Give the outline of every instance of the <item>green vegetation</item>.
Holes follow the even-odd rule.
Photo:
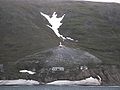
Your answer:
[[[49,82],[49,81],[58,79],[65,79],[76,80],[87,77],[91,75],[99,75],[103,78],[104,82],[115,82],[115,77],[119,78],[120,76],[119,72],[120,60],[120,4],[109,4],[101,3],[83,2],[61,1],[53,2],[41,0],[29,0],[29,2],[26,0],[0,0],[0,63],[5,65],[5,71],[2,75],[0,72],[0,79],[14,79],[21,78],[32,79],[36,79],[39,81]],[[57,12],[61,17],[65,12],[66,16],[63,20],[63,24],[60,28],[60,33],[66,37],[69,36],[74,39],[79,41],[77,42],[67,41],[63,42],[66,47],[71,47],[76,49],[80,49],[88,52],[100,59],[103,63],[99,65],[96,64],[94,65],[90,63],[87,66],[92,68],[86,72],[88,73],[83,73],[74,67],[73,69],[72,63],[64,73],[55,73],[54,75],[49,71],[49,67],[46,66],[44,62],[44,56],[49,56],[53,53],[44,53],[43,57],[39,55],[34,58],[28,58],[28,62],[26,56],[31,56],[38,52],[41,53],[42,51],[57,47],[61,40],[55,35],[53,31],[46,26],[48,23],[46,19],[41,16],[39,12],[43,12],[51,16],[53,12]],[[27,69],[32,70],[34,66],[38,73],[33,76],[29,76],[28,74],[20,74],[19,71],[21,69]],[[36,64],[36,62],[39,58],[40,63]],[[24,59],[22,58],[26,59],[24,62],[18,60]],[[116,80],[119,85],[120,79]],[[112,73],[115,72],[116,76]],[[55,76],[57,78],[51,78]],[[64,62],[61,64],[64,65]],[[112,67],[112,72],[111,70]]]
[[[47,24],[47,20],[42,17],[39,13],[41,11],[47,14],[51,14],[55,11],[60,15],[64,14],[65,13],[66,15],[63,21],[63,24],[60,29],[60,33],[61,33],[65,36],[70,36],[75,39],[80,41],[77,43],[69,42],[69,47],[73,47],[82,49],[87,51],[91,53],[101,59],[104,63],[109,64],[119,64],[120,62],[120,47],[119,49],[120,41],[120,5],[116,4],[93,3],[87,2],[73,2],[69,1],[59,2],[49,2],[39,1],[39,4],[37,1],[30,1],[28,2],[24,0],[23,1],[5,0],[1,0],[0,3],[0,63],[10,62],[15,61],[27,55],[30,55],[36,52],[46,49],[50,48],[55,47],[59,44],[60,39],[57,38],[52,30],[45,26]]]

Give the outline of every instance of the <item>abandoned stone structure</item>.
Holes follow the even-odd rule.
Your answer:
[[[52,67],[52,71],[64,71],[64,67]]]

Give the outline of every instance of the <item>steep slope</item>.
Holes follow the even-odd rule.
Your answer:
[[[56,66],[71,67],[73,65],[79,65],[94,64],[101,64],[102,62],[101,60],[94,56],[89,53],[79,49],[75,49],[63,46],[62,47],[58,46],[58,47],[53,48],[40,52],[38,52],[32,55],[29,55],[24,58],[19,59],[16,63],[20,63],[19,64],[21,63],[28,62],[32,61],[30,62],[35,62],[39,63],[42,62],[46,65],[43,67],[52,67]]]
[[[120,83],[120,47],[119,49],[120,43],[120,4],[111,4],[86,2],[72,1],[62,1],[36,0],[0,0],[0,63],[4,65],[4,72],[1,74],[0,72],[0,79],[17,79],[21,78],[38,80],[43,82],[47,82],[59,79],[65,79],[76,80],[86,78],[86,77],[100,75],[102,78],[102,84],[119,85]],[[103,63],[95,66],[93,65],[88,65],[88,70],[84,72],[79,70],[79,65],[75,66],[74,64],[70,64],[68,70],[63,73],[55,73],[52,78],[52,73],[46,65],[44,60],[49,60],[55,59],[55,60],[63,58],[71,59],[71,54],[75,59],[80,55],[76,55],[76,52],[80,54],[81,51],[88,52],[94,56],[96,60],[99,60]],[[63,42],[57,37],[53,31],[46,26],[48,23],[46,19],[41,16],[39,12],[43,12],[49,15],[56,11],[60,16],[65,13],[66,15],[62,22],[63,24],[59,30],[61,34],[65,37],[71,37],[79,42],[75,42],[67,40]],[[35,75],[31,76],[27,74],[23,74],[19,73],[19,69],[27,69],[32,70],[36,69],[37,70]],[[62,42],[66,48],[61,50],[55,49],[59,44],[59,42]],[[25,59],[28,56],[32,56],[32,58]],[[57,57],[62,54],[62,58]],[[36,57],[34,53],[38,53]],[[46,55],[45,59],[42,57]],[[53,55],[50,55],[52,51]],[[25,61],[21,61],[22,58]],[[45,52],[41,54],[44,50]],[[36,62],[39,60],[41,62]],[[64,51],[65,55],[63,53]],[[81,56],[80,59],[81,61]]]
[[[52,31],[47,27],[44,25],[48,23],[47,22],[39,13],[41,11],[46,13],[51,14],[55,11],[60,15],[64,13],[66,14],[65,18],[63,21],[63,25],[60,29],[60,33],[61,33],[65,36],[70,36],[76,39],[80,41],[74,45],[75,44],[69,44],[69,45],[84,49],[92,53],[96,56],[100,58],[106,62],[104,63],[118,63],[120,56],[119,58],[120,51],[119,47],[120,43],[120,30],[119,32],[120,24],[120,5],[116,4],[93,3],[87,2],[66,2],[68,1],[62,2],[44,2],[40,1],[39,3],[35,3],[39,1],[36,0],[36,2],[23,0],[21,1],[15,0],[17,1],[11,0],[1,0],[0,3],[0,35],[0,43],[1,41],[0,48],[0,58],[1,58],[0,62],[5,61],[14,61],[20,58],[33,53],[44,49],[53,47],[58,45],[59,40],[55,35],[53,31]],[[116,62],[111,62],[114,61]]]
[[[76,43],[65,44],[74,47],[81,48],[88,51],[101,59],[106,63],[116,63],[120,62],[119,60],[120,48],[119,49],[120,41],[120,9],[120,5],[118,4],[107,4],[101,3],[79,2],[66,1],[62,2],[47,2],[35,0],[36,1],[18,0],[1,0],[0,3],[0,43],[1,41],[0,48],[0,62],[7,61],[16,61],[16,60],[25,56],[41,50],[53,47],[58,45],[59,39],[55,36],[54,32],[44,25],[48,23],[47,22],[39,13],[41,11],[50,15],[55,11],[60,15],[64,14],[65,13],[66,15],[63,21],[63,24],[60,29],[60,33],[61,33],[65,36],[70,36],[74,39],[76,39],[80,42]]]
[[[43,21],[44,21],[39,13],[39,8],[36,9],[36,6],[33,5],[33,6],[27,3],[21,2],[23,3],[9,1],[5,2],[6,1],[0,1],[0,37],[0,60],[1,58],[0,62],[4,61],[5,62],[13,61],[30,54],[42,49],[50,47],[52,47],[56,46],[59,40],[56,37],[53,32],[44,25]],[[45,43],[49,43],[49,47],[48,44]]]

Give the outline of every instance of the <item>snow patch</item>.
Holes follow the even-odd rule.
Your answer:
[[[69,37],[66,37],[66,39],[73,41],[75,40]]]
[[[61,22],[63,19],[64,18],[65,14],[62,17],[57,18],[57,15],[56,12],[53,13],[52,17],[50,17],[49,15],[47,15],[41,12],[39,13],[47,19],[50,24],[50,25],[47,25],[48,27],[51,28],[54,32],[60,38],[60,37],[63,39],[63,42],[64,40],[68,39],[68,40],[74,41],[75,40],[69,37],[65,37],[59,33],[59,30],[58,30],[59,28],[62,24]],[[50,25],[51,25],[51,26]]]
[[[54,81],[46,84],[51,85],[101,85],[101,78],[99,77],[98,76],[99,80],[95,78],[91,77],[85,79],[84,80],[76,81],[62,80]]]
[[[52,29],[57,36],[62,38],[63,40],[67,39],[62,35],[60,34],[58,30],[59,28],[62,24],[61,22],[65,15],[65,14],[61,17],[57,18],[57,15],[55,11],[52,16],[51,18],[50,16],[45,14],[41,12],[39,13],[46,18],[51,25],[52,26],[48,25],[47,26]]]
[[[36,72],[25,70],[21,70],[18,72],[24,73],[35,74]]]
[[[19,79],[17,80],[0,80],[0,85],[38,85],[40,83],[38,81],[32,80]]]
[[[83,71],[88,70],[88,67],[84,65],[85,66],[81,66],[80,69]]]

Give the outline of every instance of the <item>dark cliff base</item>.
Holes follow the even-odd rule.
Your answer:
[[[21,67],[19,65],[15,65],[11,63],[12,64],[7,67],[6,68],[4,72],[0,73],[0,79],[10,80],[19,79],[26,79],[30,80],[30,79],[39,81],[41,84],[51,82],[57,80],[79,80],[87,78],[91,76],[98,79],[97,76],[98,75],[100,76],[102,80],[102,84],[100,85],[120,85],[120,66],[116,65],[88,65],[87,64],[88,68],[87,70],[81,70],[79,66],[80,65],[75,65],[68,67],[64,67],[64,71],[52,71],[52,67],[40,67],[37,63],[36,65],[34,64],[30,64],[33,65],[37,66],[36,69],[32,67],[29,67],[29,71],[31,68],[32,72],[34,70],[36,73],[33,75],[31,75],[27,73],[20,73],[19,71]],[[23,66],[26,67],[27,67],[27,65]],[[29,63],[28,67],[30,65]]]

